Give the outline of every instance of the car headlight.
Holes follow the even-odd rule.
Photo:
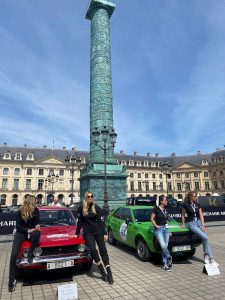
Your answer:
[[[36,247],[33,252],[33,255],[36,256],[40,256],[42,253],[42,249],[40,247]]]
[[[81,244],[79,245],[78,246],[78,251],[80,252],[84,252],[85,250],[85,244]]]
[[[28,248],[24,248],[26,249],[23,249],[23,255],[26,259],[27,258],[29,249]]]

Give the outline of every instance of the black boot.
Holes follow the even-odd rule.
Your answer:
[[[114,282],[112,274],[110,267],[111,266],[107,266],[106,268],[108,276],[107,275],[109,284],[113,284]]]
[[[107,278],[107,274],[105,272],[104,268],[102,264],[98,264],[100,265],[97,265],[99,269],[102,276],[103,281],[107,282],[108,281]]]

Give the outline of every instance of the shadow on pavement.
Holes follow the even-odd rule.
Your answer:
[[[36,285],[40,285],[56,283],[69,282],[73,281],[73,276],[79,275],[84,273],[86,272],[79,269],[76,270],[72,269],[67,269],[61,270],[63,269],[57,269],[59,270],[43,271],[36,271],[32,270],[26,271],[24,272],[23,285],[24,286]]]
[[[192,264],[191,260],[199,261],[202,262],[202,260],[195,257],[189,258],[188,260],[184,258],[182,254],[177,254],[173,255],[173,263],[178,264]],[[139,262],[135,249],[132,248],[119,242],[116,242],[118,243],[114,246],[111,247],[115,247],[120,250],[126,253],[131,255],[137,259]],[[161,266],[161,255],[159,254],[155,254],[151,256],[149,262],[150,263],[157,266]],[[147,261],[146,263],[148,263]]]

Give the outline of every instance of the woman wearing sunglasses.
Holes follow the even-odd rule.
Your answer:
[[[83,231],[84,237],[90,250],[91,255],[93,259],[98,267],[102,275],[102,279],[110,284],[113,284],[113,279],[112,274],[109,263],[109,259],[105,243],[107,241],[108,237],[105,227],[103,211],[99,206],[95,204],[93,197],[93,192],[86,192],[84,198],[83,204],[78,209],[78,221],[75,235],[75,239],[80,233],[81,227],[83,227]],[[99,254],[96,248],[96,243],[97,243],[99,250],[105,269],[102,264],[100,259]],[[104,273],[106,268],[107,273],[108,274]]]

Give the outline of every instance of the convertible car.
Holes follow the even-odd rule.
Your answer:
[[[160,247],[154,235],[154,226],[150,221],[150,217],[153,207],[149,206],[122,206],[113,210],[112,210],[106,219],[106,225],[108,232],[108,241],[111,245],[115,245],[118,241],[131,247],[136,249],[137,255],[140,260],[145,261],[149,260],[151,256],[159,257],[161,253]],[[186,259],[192,257],[195,253],[197,245],[198,246],[202,243],[201,239],[186,228],[181,228],[179,223],[170,218],[168,223],[169,227],[170,235],[168,248],[172,255],[179,253]]]
[[[27,269],[48,270],[72,267],[80,267],[86,270],[90,269],[92,265],[92,261],[89,250],[82,236],[74,238],[76,221],[71,211],[65,207],[39,207],[41,232],[40,242],[38,247],[33,251],[34,258],[32,264],[28,264],[27,258],[28,250],[30,245],[30,241],[24,241],[21,247],[17,260],[16,277],[21,277],[24,270]]]

